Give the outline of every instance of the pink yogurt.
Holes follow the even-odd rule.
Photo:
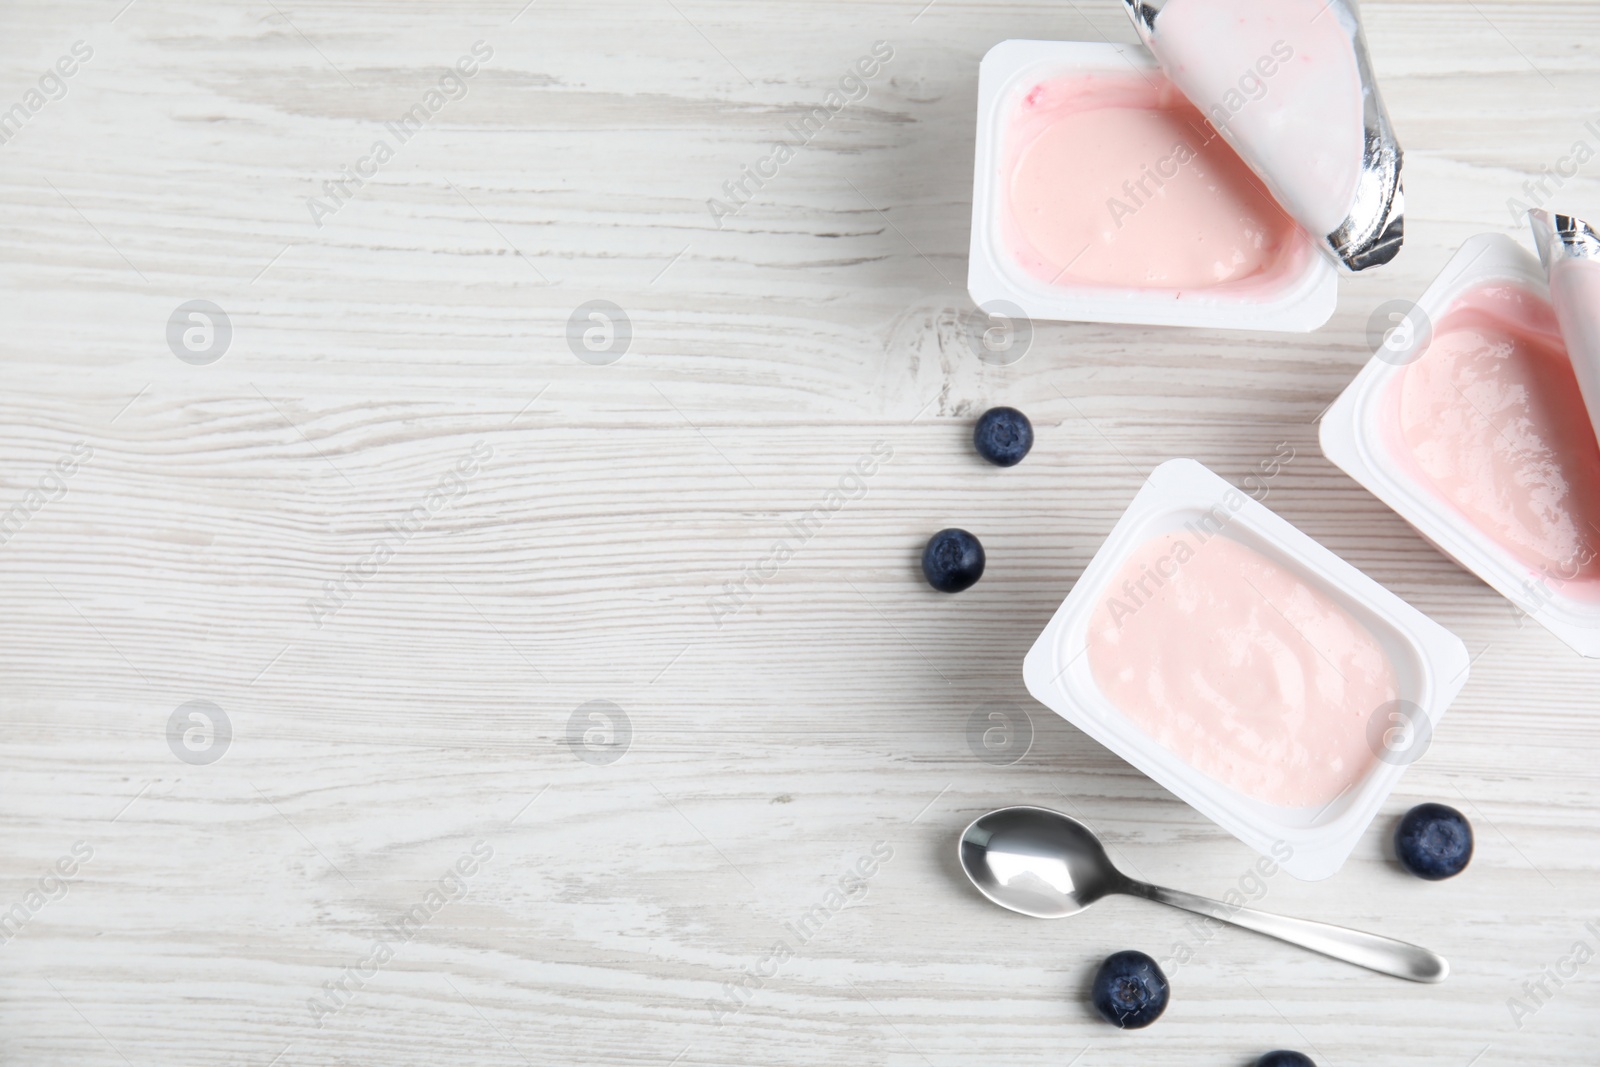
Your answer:
[[[1530,569],[1540,572],[1567,595],[1586,600],[1600,599],[1600,448],[1549,300],[1511,283],[1494,283],[1473,288],[1455,301],[1437,324],[1425,352],[1392,383],[1384,402],[1399,449],[1418,476],[1468,521]]]
[[[1088,661],[1097,686],[1138,728],[1196,769],[1242,794],[1285,807],[1323,807],[1366,777],[1377,759],[1368,739],[1369,722],[1399,695],[1394,667],[1376,637],[1335,599],[1291,570],[1201,521],[1142,543],[1113,578],[1088,627]]]
[[[1052,285],[1203,290],[1267,287],[1295,276],[1314,252],[1310,240],[1187,99],[1162,74],[1096,72],[1064,75],[1035,85],[1013,109],[1005,136],[1002,169],[1002,234],[1012,257],[1032,275]]]

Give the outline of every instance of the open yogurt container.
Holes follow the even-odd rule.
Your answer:
[[[1503,234],[1480,234],[1466,241],[1414,306],[1406,310],[1371,360],[1324,415],[1319,437],[1323,454],[1405,519],[1450,558],[1491,586],[1581,655],[1600,658],[1600,457],[1576,384],[1559,378],[1565,351],[1551,306],[1545,272],[1536,258]],[[1503,388],[1478,369],[1452,389],[1461,396],[1461,425],[1477,425],[1489,449],[1503,452],[1499,459],[1474,458],[1444,439],[1417,447],[1412,436],[1451,417],[1426,411],[1407,389],[1422,390],[1423,373],[1440,374],[1428,361],[1450,358],[1461,346],[1450,338],[1461,329],[1494,329],[1495,314],[1512,319],[1502,329],[1525,330],[1554,377],[1545,383],[1509,381]],[[1492,515],[1509,507],[1505,515],[1552,540],[1550,559],[1541,563],[1527,546],[1538,547],[1529,534],[1520,545]],[[1537,408],[1515,407],[1505,399],[1517,391],[1536,397]],[[1503,462],[1498,487],[1488,474],[1476,488],[1467,480]],[[1461,472],[1441,481],[1441,463]],[[1535,414],[1550,413],[1542,433]],[[1521,503],[1509,497],[1515,491],[1526,495]]]
[[[1206,467],[1187,459],[1166,462],[1152,473],[1025,658],[1024,679],[1033,697],[1263,855],[1271,855],[1297,879],[1325,879],[1340,868],[1467,679],[1470,660],[1459,639]],[[1149,712],[1118,686],[1132,678],[1183,678],[1167,692],[1204,693],[1203,703],[1228,709],[1197,734],[1183,732],[1188,720],[1170,715],[1178,730],[1152,729]],[[1107,638],[1138,640],[1139,612],[1166,611],[1174,605],[1200,608],[1127,671],[1119,672]],[[1261,627],[1260,649],[1242,648],[1245,629],[1224,630],[1225,609],[1205,599],[1216,587],[1238,592],[1245,613]],[[1205,687],[1238,668],[1237,677],[1264,679],[1253,707]],[[1151,545],[1190,544],[1188,556],[1173,552],[1144,566]],[[1254,766],[1233,760],[1229,747],[1256,746],[1265,754]],[[1270,701],[1273,691],[1307,695],[1299,708]],[[1320,735],[1325,748],[1296,746]],[[1189,670],[1195,663],[1215,665],[1212,672]]]
[[[968,284],[973,301],[990,313],[1041,319],[1307,332],[1327,322],[1337,302],[1338,273],[1324,254],[1141,47],[1104,43],[1010,40],[992,47],[980,65],[973,207]]]

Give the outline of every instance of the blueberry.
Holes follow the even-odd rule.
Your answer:
[[[1304,1054],[1297,1051],[1281,1050],[1275,1050],[1265,1054],[1256,1061],[1253,1067],[1315,1067],[1314,1061]]]
[[[1473,853],[1473,835],[1470,824],[1459,811],[1439,803],[1425,803],[1413,807],[1402,819],[1396,831],[1394,843],[1398,859],[1405,868],[1418,877],[1429,880],[1442,880],[1458,874],[1468,865]]]
[[[998,466],[1007,467],[1016,465],[1027,455],[1033,444],[1033,429],[1029,420],[1022,412],[1010,407],[998,407],[987,410],[978,420],[974,429],[974,448],[983,458]]]
[[[922,553],[922,570],[927,580],[936,590],[953,593],[968,589],[981,578],[985,567],[985,553],[979,540],[966,530],[950,528],[940,531],[931,537]]]
[[[1123,950],[1112,954],[1103,961],[1095,975],[1092,992],[1092,1004],[1103,1018],[1120,1028],[1131,1029],[1148,1026],[1160,1016],[1168,1004],[1170,992],[1169,983],[1155,960],[1140,951]]]

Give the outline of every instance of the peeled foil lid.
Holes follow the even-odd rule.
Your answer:
[[[1600,237],[1589,223],[1574,216],[1553,213],[1542,209],[1531,209],[1528,214],[1538,253],[1547,273],[1559,259],[1600,260]],[[1600,309],[1592,309],[1599,315]]]
[[[1402,153],[1377,86],[1358,12],[1353,0],[1328,0],[1312,21],[1331,18],[1350,41],[1361,95],[1361,157],[1352,195],[1343,220],[1329,232],[1292,207],[1296,199],[1288,194],[1293,179],[1244,144],[1225,122],[1217,130],[1287,210],[1313,235],[1320,235],[1319,246],[1340,266],[1353,272],[1390,262],[1398,253],[1403,240],[1403,189],[1401,179]],[[1162,14],[1175,0],[1123,0],[1141,39],[1164,67]],[[1334,85],[1303,84],[1289,105],[1305,114],[1307,122],[1314,122],[1318,110],[1316,97],[1349,89]],[[1280,0],[1181,0],[1190,7],[1214,3],[1233,12],[1253,4],[1276,14],[1283,12]],[[1204,101],[1190,100],[1204,111]]]
[[[1532,208],[1527,214],[1537,250],[1550,284],[1552,304],[1581,392],[1597,434],[1600,438],[1600,237],[1589,223],[1577,217]]]

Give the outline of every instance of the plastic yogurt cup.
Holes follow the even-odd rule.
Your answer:
[[[1408,765],[1421,756],[1442,715],[1468,679],[1469,656],[1459,639],[1253,499],[1193,460],[1172,460],[1154,470],[1023,661],[1025,683],[1036,699],[1297,878],[1327,878],[1340,868]]]
[[[993,47],[980,65],[973,212],[968,284],[973,301],[991,314],[1048,319],[1307,332],[1327,322],[1337,301],[1338,273],[1308,234],[1141,47],[1130,45],[1013,40]]]
[[[1545,272],[1536,258],[1504,235],[1484,234],[1469,238],[1324,416],[1319,435],[1324,454],[1405,519],[1440,550],[1495,589],[1581,655],[1600,658],[1600,456],[1550,302]]]

